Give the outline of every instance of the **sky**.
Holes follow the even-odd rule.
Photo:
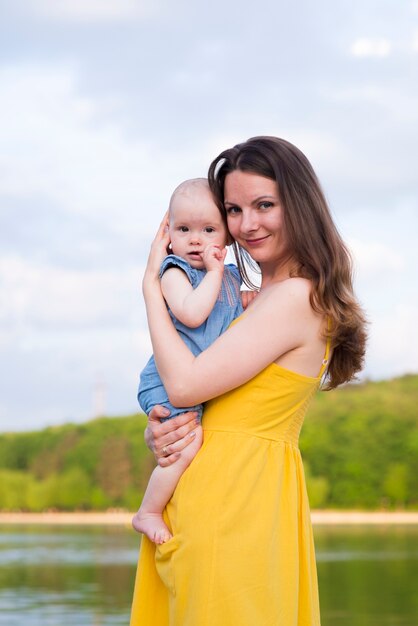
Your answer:
[[[362,377],[375,380],[418,372],[418,251],[418,0],[283,1],[99,0],[0,0],[0,431],[32,430],[69,421],[80,422],[102,414],[121,415],[137,412],[136,391],[139,373],[151,353],[140,283],[151,240],[173,190],[185,178],[205,176],[210,162],[220,151],[255,135],[277,135],[294,143],[308,156],[322,183],[335,220],[355,259],[355,288],[370,321],[368,356]]]

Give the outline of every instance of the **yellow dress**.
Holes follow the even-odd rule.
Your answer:
[[[248,382],[206,404],[203,417],[204,443],[198,454],[181,478],[174,494],[166,509],[166,520],[174,535],[168,542],[157,547],[144,536],[142,541],[132,608],[131,626],[320,626],[316,567],[311,522],[298,438],[308,404],[318,387],[328,355],[328,346],[323,365],[318,378],[297,374],[273,363]]]

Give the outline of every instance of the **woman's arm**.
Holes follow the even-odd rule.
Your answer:
[[[186,406],[199,403],[222,394],[248,381],[263,369],[284,354],[303,345],[307,334],[304,325],[309,297],[305,285],[296,284],[302,279],[291,279],[269,289],[271,293],[258,295],[257,306],[253,305],[241,319],[216,340],[208,349],[195,357],[178,336],[169,317],[159,288],[149,288],[144,291],[150,332],[155,360],[162,380],[171,402],[176,406]]]
[[[195,328],[199,326],[207,319],[215,304],[221,288],[226,250],[222,250],[218,247],[211,244],[204,251],[203,259],[207,272],[200,284],[194,289],[184,271],[177,267],[172,267],[166,270],[161,278],[161,288],[165,299],[175,317],[182,323],[191,328]]]
[[[152,246],[143,282],[143,289],[153,350],[159,373],[171,402],[175,406],[193,406],[239,386],[249,380],[267,366],[283,355],[302,351],[318,337],[321,331],[322,317],[313,312],[309,302],[310,284],[306,279],[293,278],[272,285],[262,291],[247,312],[205,351],[195,357],[178,335],[171,321],[161,292],[158,271],[169,241],[163,220]]]

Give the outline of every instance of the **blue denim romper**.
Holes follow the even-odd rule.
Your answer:
[[[169,311],[172,320],[180,336],[195,356],[211,345],[229,326],[231,322],[243,312],[240,294],[240,277],[238,269],[234,264],[227,264],[225,268],[221,288],[215,305],[207,319],[198,328],[189,328],[176,319],[170,310]],[[197,412],[200,420],[203,410],[202,404],[191,407],[173,407],[170,403],[166,392],[157,370],[153,355],[141,373],[138,394],[138,400],[141,407],[147,415],[156,404],[162,405],[170,410],[170,419],[181,413],[192,410]],[[193,268],[181,257],[174,255],[168,255],[164,260],[160,269],[160,277],[169,268],[175,266],[183,270],[188,277],[193,288],[197,287],[205,276],[206,271]]]

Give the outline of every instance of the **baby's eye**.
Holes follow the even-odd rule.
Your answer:
[[[204,232],[208,233],[212,233],[216,231],[215,230],[213,227],[206,227],[204,230]]]
[[[188,232],[189,230],[190,229],[186,226],[180,226],[179,229],[180,232]]]
[[[235,206],[231,206],[226,209],[227,214],[231,215],[240,213],[241,211],[241,209],[239,207]]]

